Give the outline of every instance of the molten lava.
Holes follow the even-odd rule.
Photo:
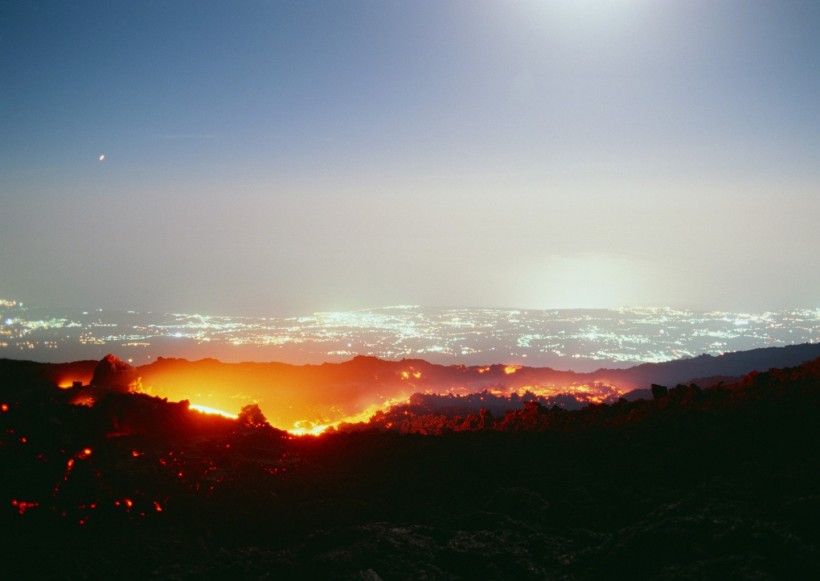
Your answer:
[[[89,407],[93,407],[95,405],[96,401],[94,397],[91,393],[83,393],[81,392],[72,398],[69,403],[73,405],[77,405]]]
[[[331,427],[336,427],[331,424],[315,424],[307,420],[304,420],[295,422],[294,427],[288,430],[289,433],[296,436],[317,436],[321,434]]]
[[[196,404],[189,404],[189,409],[202,413],[206,414],[217,415],[230,419],[238,419],[238,415],[234,414],[215,408],[207,406]]]
[[[65,379],[58,380],[57,386],[61,389],[69,389],[73,388],[82,387],[83,383],[82,379],[69,378]]]
[[[515,363],[487,365],[480,367],[438,366],[419,360],[393,362],[358,356],[347,363],[297,366],[278,363],[255,363],[227,364],[212,360],[192,362],[181,360],[161,360],[139,368],[141,391],[147,395],[174,401],[188,400],[198,402],[188,406],[192,410],[242,421],[244,415],[225,412],[253,401],[264,415],[264,423],[297,435],[317,435],[341,425],[367,422],[375,413],[388,411],[391,406],[404,403],[414,393],[466,396],[487,390],[494,395],[513,398],[552,397],[563,394],[582,404],[610,401],[618,396],[611,385],[573,385],[549,369],[544,372]]]
[[[335,421],[323,424],[319,423],[314,423],[307,420],[296,421],[293,428],[287,430],[290,434],[298,436],[304,436],[308,435],[317,436],[323,433],[329,429],[334,429],[344,424],[353,424],[366,422],[379,412],[386,412],[392,407],[406,402],[409,397],[405,392],[395,397],[386,399],[379,403],[375,403],[369,406],[360,412],[347,416]]]

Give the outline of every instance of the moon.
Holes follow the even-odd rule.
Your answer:
[[[100,154],[98,158],[98,161],[102,162],[104,161],[106,156],[104,154]]]

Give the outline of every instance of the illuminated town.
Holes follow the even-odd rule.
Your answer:
[[[430,308],[415,306],[396,306],[344,312],[321,312],[299,317],[278,318],[217,316],[202,314],[166,314],[38,307],[12,299],[0,299],[0,357],[53,361],[99,358],[112,352],[139,365],[160,357],[217,358],[223,361],[278,361],[301,364],[349,360],[359,354],[392,360],[415,358],[441,363],[479,364],[510,363],[582,370],[631,365],[799,343],[820,342],[820,308],[756,313],[707,312],[659,308],[528,310],[481,308]]]

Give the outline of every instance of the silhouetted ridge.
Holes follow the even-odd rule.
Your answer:
[[[195,361],[161,358],[132,372],[123,362],[66,364],[84,368],[76,373],[66,371],[67,367],[34,364],[44,380],[69,386],[76,381],[88,385],[94,368],[104,365],[109,379],[97,379],[98,383],[116,383],[120,391],[142,387],[146,393],[160,393],[171,399],[191,398],[193,393],[207,394],[210,398],[197,403],[236,413],[241,405],[256,402],[272,425],[291,429],[297,425],[323,425],[337,423],[392,403],[406,401],[413,393],[454,394],[460,395],[489,392],[499,395],[536,393],[543,405],[575,409],[594,401],[613,402],[619,395],[629,400],[651,397],[650,384],[673,385],[695,382],[704,387],[730,381],[750,371],[793,365],[820,356],[820,344],[761,349],[746,353],[732,353],[717,357],[706,356],[667,363],[642,365],[624,370],[600,370],[592,374],[496,364],[483,366],[436,365],[417,358],[390,362],[365,355],[346,362],[315,365],[293,365],[281,363],[223,363],[213,359]],[[7,366],[10,372],[26,367],[18,362]],[[494,414],[504,414],[496,407],[491,407]],[[635,393],[623,393],[639,388]]]
[[[612,386],[622,392],[642,387],[647,388],[653,383],[672,385],[710,376],[736,377],[753,370],[763,371],[772,367],[793,365],[820,356],[820,343],[811,345],[755,350],[750,357],[735,353],[714,357],[701,357],[683,361],[639,366],[624,370],[602,370],[592,373],[577,373],[546,368],[517,367],[498,364],[482,366],[438,365],[419,359],[388,361],[368,356],[358,356],[347,362],[316,365],[294,365],[279,363],[224,363],[211,359],[196,361],[177,359],[161,359],[138,368],[144,386],[162,386],[172,393],[189,394],[192,386],[200,386],[203,391],[215,393],[227,389],[242,396],[242,403],[257,401],[272,425],[287,427],[306,419],[300,410],[312,409],[328,423],[359,414],[372,405],[387,401],[404,400],[414,393],[447,393],[451,391],[477,393],[487,390],[540,390],[556,397],[561,396],[554,402],[570,409],[584,405],[588,402],[570,388],[583,385],[597,386],[601,398],[606,398]],[[217,406],[234,412],[237,402],[226,399]]]
[[[593,373],[593,377],[600,377],[624,386],[630,384],[638,388],[648,388],[651,383],[670,385],[700,381],[713,377],[720,381],[729,377],[736,378],[752,371],[764,371],[768,369],[794,366],[820,357],[820,343],[805,344],[763,348],[724,354],[720,356],[702,355],[694,358],[677,360],[661,363],[648,363],[621,370],[600,370]]]
[[[390,430],[405,434],[440,435],[452,432],[483,430],[512,431],[548,431],[571,432],[580,430],[619,427],[661,417],[690,414],[745,411],[764,399],[768,405],[792,405],[791,398],[814,405],[820,401],[820,358],[795,368],[752,373],[731,384],[721,384],[703,390],[698,384],[679,385],[671,389],[658,383],[651,386],[651,400],[630,401],[614,397],[608,402],[591,404],[570,413],[561,397],[547,398],[528,393],[522,395],[500,396],[486,392],[461,396],[452,395],[414,394],[407,403],[394,406],[384,412],[378,412],[366,423],[339,426],[341,431]]]
[[[99,363],[98,361],[88,360],[65,363],[43,363],[30,361],[7,359],[0,358],[0,389],[19,389],[25,385],[40,384],[41,386],[70,385],[75,381],[88,384],[95,368]]]

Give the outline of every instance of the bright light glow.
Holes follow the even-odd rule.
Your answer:
[[[641,14],[641,10],[649,4],[643,0],[554,0],[547,2],[535,0],[533,8],[528,14],[533,15],[542,14],[556,20],[565,26],[570,26],[575,30],[580,29],[602,30],[606,27],[610,28],[627,25]]]
[[[230,419],[238,419],[238,415],[229,413],[218,409],[207,406],[196,404],[190,404],[189,409],[202,413],[206,414],[217,415]]]
[[[579,252],[560,256],[556,255],[545,257],[538,268],[526,268],[523,262],[515,266],[522,272],[526,272],[521,280],[519,300],[521,304],[544,306],[546,300],[559,308],[615,308],[633,301],[649,303],[651,299],[646,289],[646,280],[652,279],[652,273],[664,271],[667,275],[663,282],[672,292],[679,281],[675,272],[650,256],[605,252]]]
[[[286,430],[291,434],[297,436],[311,435],[316,436],[321,434],[331,428],[335,428],[344,423],[351,424],[366,422],[378,411],[387,411],[393,406],[404,403],[408,400],[409,396],[407,393],[404,392],[392,398],[386,399],[382,402],[373,404],[356,414],[345,417],[335,422],[324,424],[315,423],[307,420],[295,422],[293,428]]]
[[[105,160],[105,155],[103,154],[101,154],[98,158],[99,161],[101,162]]]
[[[69,378],[62,378],[58,383],[58,387],[61,389],[69,389],[74,387],[75,382],[83,386],[83,380],[79,379]]]
[[[290,434],[298,436],[306,436],[308,435],[315,436],[319,435],[335,424],[317,424],[307,421],[299,421],[294,424],[294,428],[288,431]]]

